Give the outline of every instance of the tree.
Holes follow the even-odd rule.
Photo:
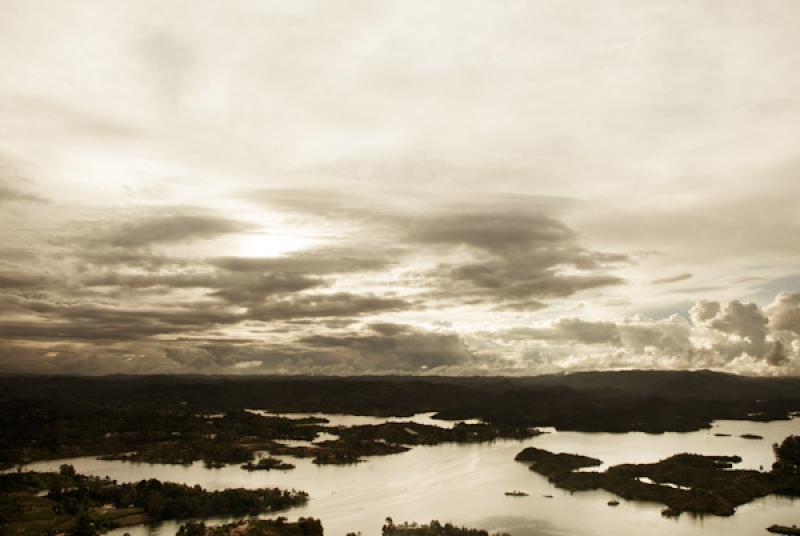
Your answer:
[[[59,473],[62,477],[73,478],[76,476],[76,472],[74,468],[71,464],[62,464],[59,468]]]
[[[97,535],[97,531],[94,526],[91,520],[84,509],[78,515],[73,533],[74,536],[93,536]]]
[[[181,526],[178,531],[176,536],[204,536],[206,532],[206,527],[203,522],[197,523],[193,522],[189,522]]]

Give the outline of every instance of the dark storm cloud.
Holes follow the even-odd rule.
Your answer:
[[[149,215],[124,223],[115,225],[107,232],[102,232],[89,238],[89,243],[93,245],[106,245],[118,248],[135,248],[158,244],[165,244],[213,238],[221,235],[249,231],[253,229],[252,225],[220,216],[210,214],[177,212],[172,214],[163,214]]]
[[[377,324],[365,332],[334,335],[313,335],[299,340],[305,345],[327,352],[333,352],[340,355],[343,359],[351,361],[357,366],[365,367],[367,371],[404,371],[415,372],[445,367],[461,366],[475,358],[474,354],[456,334],[435,333],[404,325],[390,324]]]
[[[395,247],[398,256],[429,255],[458,257],[417,275],[419,284],[430,289],[427,299],[487,306],[496,309],[536,310],[546,306],[543,300],[567,297],[582,291],[624,283],[623,279],[607,272],[618,264],[631,262],[631,258],[624,254],[595,251],[581,247],[577,233],[546,211],[556,212],[567,201],[532,197],[489,196],[458,202],[413,202],[401,199],[380,203],[371,198],[332,192],[310,197],[308,192],[263,191],[256,198],[272,207],[291,211],[301,217],[319,217],[329,220],[339,220],[355,226],[370,237],[378,236]]]
[[[413,242],[435,246],[447,245],[467,249],[472,255],[472,260],[442,264],[429,273],[442,297],[471,299],[490,304],[499,309],[535,309],[543,307],[541,300],[569,296],[580,291],[624,283],[623,279],[603,272],[615,264],[630,261],[626,255],[590,251],[579,246],[574,232],[561,222],[549,216],[535,213],[472,213],[450,215],[424,219],[412,227],[409,237]]]
[[[69,305],[41,300],[17,301],[19,308],[38,315],[36,320],[16,321],[5,321],[0,326],[0,335],[16,338],[57,339],[75,339],[132,340],[196,330],[209,329],[217,325],[237,323],[243,319],[241,315],[227,312],[206,303],[184,304],[179,307],[158,306],[127,308],[87,304]]]
[[[220,288],[211,293],[212,296],[218,297],[230,303],[241,305],[263,302],[267,298],[271,296],[298,292],[327,284],[321,278],[288,273],[270,273],[266,274],[247,275],[243,278],[240,273],[233,276],[223,276],[216,283]]]
[[[587,344],[607,344],[620,345],[620,335],[618,327],[614,322],[598,322],[588,321],[577,318],[562,318],[548,328],[515,328],[502,332],[501,337],[509,340],[532,339],[543,340],[572,341]]]
[[[270,258],[224,257],[188,260],[154,255],[122,252],[117,257],[114,250],[104,255],[88,255],[88,265],[82,267],[81,284],[93,288],[106,288],[109,292],[137,289],[155,292],[183,289],[200,289],[208,296],[229,304],[246,307],[255,307],[274,298],[332,284],[336,276],[383,269],[392,263],[388,252],[360,251],[354,248],[327,248],[323,247]],[[312,300],[320,310],[331,309],[332,299],[312,296],[299,307],[309,311]],[[339,294],[340,301],[353,303],[355,294]],[[286,305],[286,301],[266,304],[269,309],[278,309]],[[375,297],[366,297],[363,304],[374,303]],[[398,304],[397,299],[389,299],[387,303]],[[134,273],[129,270],[133,267],[137,268]]]
[[[182,269],[188,266],[196,264],[195,260],[168,255],[154,254],[146,251],[115,248],[108,248],[96,249],[94,246],[77,252],[74,261],[80,270],[90,272],[112,268],[140,269],[150,272],[166,269]]]
[[[42,287],[47,281],[46,277],[33,274],[29,272],[9,271],[0,271],[0,289],[17,290],[22,291]]]
[[[262,305],[255,306],[250,309],[249,317],[256,320],[267,321],[282,319],[320,318],[341,317],[345,318],[373,313],[408,310],[413,307],[412,303],[401,298],[339,292],[332,294],[303,294],[270,301]]]
[[[684,281],[690,279],[693,275],[690,273],[683,273],[678,275],[657,279],[653,280],[652,283],[658,285],[662,284],[666,284]]]
[[[523,254],[532,249],[545,249],[552,253],[552,248],[574,240],[575,235],[567,226],[555,219],[541,214],[513,213],[467,213],[428,218],[418,222],[410,231],[409,235],[412,241],[422,243],[461,245],[468,246],[500,255],[511,256],[517,254]]]
[[[359,374],[462,372],[481,365],[480,359],[457,334],[436,332],[401,324],[376,324],[357,329],[309,335],[267,343],[263,337],[243,339],[152,341],[129,341],[91,346],[95,341],[78,339],[50,344],[45,352],[11,341],[0,342],[0,371],[18,370],[20,360],[27,364],[27,370],[54,373],[104,374],[118,372],[140,373],[167,372],[233,373],[240,372],[282,373]]]
[[[258,258],[254,257],[221,257],[209,259],[209,263],[217,267],[234,272],[273,272],[323,274],[347,273],[385,269],[394,262],[394,253],[391,249],[383,250],[369,250],[355,247],[320,247],[304,251],[300,251],[279,257]]]
[[[413,304],[399,298],[365,295],[342,292],[331,294],[266,295],[253,288],[249,288],[243,302],[234,304],[245,309],[235,310],[212,301],[184,302],[174,305],[153,305],[128,308],[101,304],[66,304],[53,300],[4,297],[1,310],[23,312],[35,319],[4,321],[0,327],[0,336],[22,339],[90,339],[123,341],[144,339],[162,335],[176,335],[188,333],[203,333],[221,326],[229,326],[246,322],[287,322],[305,319],[351,318],[368,314],[409,309]]]
[[[211,274],[171,273],[153,273],[137,274],[110,272],[102,274],[91,275],[82,279],[82,283],[90,287],[104,287],[145,288],[162,287],[177,288],[195,288],[216,286],[216,278]]]
[[[246,273],[208,272],[206,273],[165,273],[131,274],[109,273],[88,277],[82,280],[83,284],[92,287],[117,287],[123,289],[151,289],[155,291],[175,289],[206,289],[209,296],[215,297],[232,304],[239,305],[258,304],[271,297],[305,290],[315,287],[327,285],[325,281],[317,277],[288,273],[264,273],[258,272]]]
[[[215,370],[227,366],[250,366],[258,361],[255,342],[222,342],[200,348],[198,344],[178,341],[218,335],[223,340],[231,329],[254,337],[303,335],[329,329],[342,329],[362,316],[417,308],[419,304],[395,296],[341,291],[322,293],[313,290],[335,284],[338,278],[366,272],[383,270],[397,262],[392,247],[363,247],[346,242],[269,258],[185,256],[150,248],[253,231],[253,226],[212,212],[182,206],[158,213],[130,214],[107,221],[87,220],[63,227],[49,237],[47,247],[36,260],[58,269],[58,277],[40,275],[36,270],[26,270],[19,265],[0,271],[0,315],[0,337],[17,345],[40,345],[40,370],[58,369],[53,360],[43,358],[46,348],[62,347],[55,359],[76,369],[109,372],[131,370],[127,356],[116,348],[136,345],[135,356],[145,355],[167,367],[189,367],[190,360],[201,370]],[[76,359],[77,348],[106,357],[97,361]],[[14,369],[12,353],[6,353],[4,366]],[[17,368],[24,370],[29,366],[20,361]],[[144,362],[138,357],[134,361],[139,366]],[[282,347],[278,353],[292,354]],[[26,351],[31,360],[36,352]],[[221,356],[233,356],[226,362]]]

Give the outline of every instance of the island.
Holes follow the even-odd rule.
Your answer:
[[[518,453],[515,460],[529,464],[529,469],[544,476],[557,487],[571,491],[603,489],[628,500],[659,502],[667,507],[662,513],[666,516],[676,516],[684,512],[728,516],[734,513],[737,506],[770,494],[800,496],[800,436],[789,436],[779,445],[774,446],[776,460],[770,472],[734,469],[734,465],[742,460],[736,456],[706,456],[685,453],[672,456],[656,463],[646,464],[623,464],[610,467],[603,472],[578,470],[601,465],[601,460],[575,454],[555,453],[533,447],[529,447]]]
[[[321,523],[318,519],[301,517],[295,522],[290,522],[284,517],[264,520],[258,519],[243,520],[238,522],[208,528],[203,522],[191,522],[181,525],[176,536],[323,536],[323,528]]]
[[[188,486],[154,479],[122,484],[108,478],[104,479],[77,474],[71,465],[62,465],[58,473],[32,472],[13,472],[0,475],[0,522],[4,533],[28,536],[53,533],[67,533],[79,535],[90,535],[115,528],[162,520],[253,515],[280,511],[306,503],[309,497],[305,492],[275,488],[249,489],[234,488],[217,491],[207,491],[198,486]]]
[[[766,529],[769,532],[777,534],[781,534],[785,535],[796,536],[800,535],[800,529],[795,525],[791,526],[791,527],[779,525],[776,524],[771,526]]]
[[[312,457],[316,463],[352,463],[366,457],[397,454],[419,445],[492,441],[500,438],[522,439],[535,436],[541,427],[588,432],[641,432],[692,431],[710,427],[714,419],[737,419],[763,421],[786,419],[800,410],[800,379],[742,377],[705,371],[691,372],[628,371],[609,373],[582,373],[525,378],[381,377],[350,378],[274,377],[215,378],[150,376],[85,378],[75,377],[0,376],[0,399],[5,407],[0,418],[0,468],[11,468],[35,461],[87,456],[148,463],[190,464],[200,461],[208,467],[255,464],[257,455]],[[402,422],[360,426],[333,426],[323,417],[292,418],[247,409],[266,408],[275,413],[316,412],[402,417],[424,412],[435,412],[434,418],[443,421],[471,420],[451,427]],[[317,441],[322,433],[331,434],[336,439]],[[305,442],[304,446],[294,446],[286,441]]]
[[[433,520],[426,524],[411,523],[407,522],[395,524],[391,518],[387,518],[382,530],[382,536],[489,536],[488,531],[481,529],[477,529],[455,526],[450,523],[443,524],[437,520]],[[498,533],[491,536],[510,536],[504,533]],[[355,536],[351,534],[347,536]]]
[[[249,462],[241,466],[244,469],[248,471],[271,470],[289,470],[294,468],[294,465],[273,457],[264,457],[255,462]]]

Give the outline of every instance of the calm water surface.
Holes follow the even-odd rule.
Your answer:
[[[435,426],[443,428],[452,428],[458,423],[476,424],[482,422],[478,419],[473,419],[458,421],[452,421],[438,420],[433,418],[436,412],[419,413],[408,417],[385,417],[339,414],[317,413],[277,413],[266,410],[248,409],[247,411],[255,414],[264,416],[281,417],[292,419],[313,418],[322,418],[330,421],[324,426],[347,426],[374,425],[395,422],[413,422],[419,424]]]
[[[769,469],[774,459],[770,446],[791,434],[800,434],[800,419],[767,423],[739,421],[717,421],[712,429],[689,433],[643,434],[593,434],[555,431],[529,440],[507,440],[471,445],[452,444],[414,448],[408,453],[370,458],[364,463],[348,466],[316,466],[308,459],[289,458],[297,467],[293,471],[247,472],[235,465],[217,469],[206,469],[200,462],[189,466],[161,465],[99,460],[89,457],[30,464],[31,470],[54,470],[62,463],[72,463],[80,473],[105,476],[124,482],[152,478],[201,486],[212,490],[233,487],[253,488],[271,486],[302,489],[310,493],[309,504],[285,512],[286,517],[313,516],[321,519],[327,535],[342,536],[348,532],[360,531],[366,536],[378,535],[386,515],[398,521],[428,522],[432,519],[509,532],[514,536],[559,535],[724,535],[729,536],[767,534],[765,528],[772,524],[800,524],[800,501],[770,496],[743,506],[730,518],[682,516],[676,520],[661,517],[662,505],[624,501],[615,509],[606,505],[615,496],[602,491],[570,493],[552,487],[546,480],[512,459],[523,447],[534,446],[560,452],[572,452],[600,458],[608,465],[627,462],[653,462],[679,452],[738,455],[744,459],[739,467]],[[174,535],[179,524],[170,522],[150,527],[130,527],[109,533],[118,536],[128,532],[133,536]],[[504,491],[523,490],[531,496],[518,498],[505,496]],[[764,440],[749,440],[738,437],[746,432],[763,436]],[[728,434],[732,437],[716,437],[714,433]],[[429,415],[414,418],[425,420]]]

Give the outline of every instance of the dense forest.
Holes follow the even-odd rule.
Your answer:
[[[577,469],[601,465],[601,460],[573,454],[551,452],[529,446],[516,455],[516,460],[528,464],[531,470],[544,476],[557,487],[571,491],[603,489],[629,500],[659,502],[667,507],[662,513],[666,516],[676,516],[684,512],[725,516],[733,515],[737,506],[770,494],[800,496],[800,436],[789,436],[780,444],[773,445],[776,459],[770,472],[735,469],[735,465],[742,460],[737,456],[705,456],[684,453],[675,455],[655,463],[615,465],[602,472],[592,471],[579,471]]]
[[[289,522],[284,516],[266,520],[256,519],[246,520],[213,527],[201,522],[190,522],[180,526],[176,536],[323,536],[323,527],[319,520],[312,518],[300,518],[295,522]]]
[[[81,536],[94,534],[114,527],[170,519],[205,518],[215,516],[242,516],[281,511],[308,502],[307,494],[300,491],[267,488],[250,490],[235,488],[218,491],[207,491],[198,486],[193,487],[151,479],[138,482],[121,484],[112,480],[78,475],[70,465],[62,465],[59,473],[13,472],[0,475],[0,533],[34,535],[64,532]]]
[[[433,520],[429,523],[425,524],[421,524],[405,522],[396,524],[391,518],[387,518],[382,530],[382,536],[489,536],[488,531],[481,529],[477,529],[455,526],[450,523],[443,524],[437,520]],[[492,536],[509,536],[506,534],[498,534]]]
[[[90,455],[145,462],[188,464],[201,459],[210,468],[232,463],[257,468],[256,452],[314,458],[315,463],[354,463],[368,456],[400,453],[415,445],[532,437],[537,426],[554,426],[561,430],[625,432],[634,430],[653,433],[698,430],[716,419],[782,420],[800,409],[800,378],[752,378],[707,372],[635,372],[591,373],[529,378],[426,378],[386,377],[367,378],[255,377],[0,377],[0,468],[35,460]],[[325,419],[293,419],[255,414],[245,409],[405,416],[420,412],[436,412],[441,419],[481,419],[481,424],[462,424],[450,429],[408,423],[331,428]],[[286,446],[281,440],[313,440],[323,431],[333,432],[337,438],[305,446]]]

